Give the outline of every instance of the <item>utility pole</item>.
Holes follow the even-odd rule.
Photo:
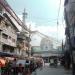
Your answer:
[[[30,47],[30,43],[31,31],[31,25],[29,25],[29,26],[28,30],[29,28],[28,33],[28,49],[27,54],[28,52],[28,58],[31,54]],[[26,24],[27,13],[24,7],[23,18],[23,26],[27,25]]]
[[[62,53],[64,53],[64,48],[63,39],[62,42]]]
[[[28,56],[31,56],[30,44],[30,42],[31,38],[30,40],[31,34],[31,25],[29,25],[29,34],[28,45]]]
[[[30,34],[30,32],[29,30],[28,33],[26,33],[27,25],[26,27],[26,22],[27,14],[25,9],[24,7],[24,11],[22,15],[24,16],[22,16],[23,26],[22,31],[24,34]],[[28,37],[28,39],[26,39],[28,43],[28,50],[27,48],[26,52],[29,57],[29,39],[30,35]]]

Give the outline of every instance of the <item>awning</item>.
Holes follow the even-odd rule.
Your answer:
[[[0,52],[0,57],[12,57],[14,55],[9,53],[4,52]]]

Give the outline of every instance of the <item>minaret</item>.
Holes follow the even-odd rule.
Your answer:
[[[26,26],[26,20],[27,14],[25,9],[24,7],[23,18],[22,16],[23,26],[24,28],[28,28]]]

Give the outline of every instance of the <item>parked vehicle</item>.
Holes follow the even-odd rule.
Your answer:
[[[54,66],[54,59],[50,59],[50,66]]]

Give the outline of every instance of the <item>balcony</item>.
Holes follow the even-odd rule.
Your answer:
[[[18,39],[22,39],[25,40],[26,38],[24,35],[20,34],[18,35]]]
[[[17,34],[19,40],[20,39],[27,40],[27,37],[29,37],[29,34],[26,32],[21,32]]]
[[[8,39],[1,38],[1,42],[7,45],[11,46],[16,47],[16,43],[14,43]]]
[[[29,43],[31,40],[31,38],[30,37],[26,37],[26,39]]]

